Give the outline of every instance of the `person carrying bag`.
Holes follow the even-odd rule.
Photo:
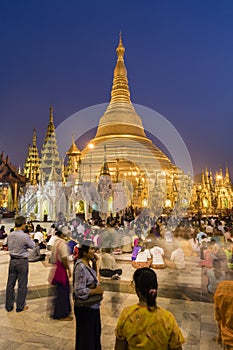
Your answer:
[[[103,289],[99,284],[96,276],[96,272],[92,267],[91,262],[95,257],[95,250],[93,242],[89,240],[85,240],[79,249],[79,257],[75,265],[73,275],[73,288],[74,310],[76,321],[76,350],[101,350],[101,344],[100,340],[101,334],[100,306],[100,302],[103,297]]]
[[[73,318],[71,314],[70,294],[70,290],[69,277],[71,277],[71,273],[68,258],[69,254],[67,244],[65,240],[64,241],[65,235],[61,231],[57,230],[56,233],[57,238],[55,244],[52,249],[52,260],[55,264],[55,267],[51,269],[48,280],[54,286],[55,290],[55,295],[54,299],[52,303],[52,307],[51,318],[64,321],[71,321]]]
[[[78,307],[86,306],[90,306],[100,302],[103,298],[103,294],[96,294],[88,295],[88,297],[87,299],[83,299],[75,295],[77,294],[73,293],[74,304]],[[95,289],[97,287],[98,283],[98,282],[94,273],[93,273],[91,268],[85,265],[84,265],[81,260],[78,260],[75,265],[74,268],[74,273],[75,275],[75,270],[78,264],[83,264],[84,267],[85,268],[89,271],[89,273],[93,276],[94,280],[91,284],[87,285],[87,287],[91,289]],[[73,280],[74,282],[74,279]]]
[[[60,283],[63,285],[66,285],[68,280],[66,269],[62,263],[58,258],[59,248],[59,244],[60,246],[61,242],[58,242],[56,249],[56,258],[55,267],[51,268],[50,273],[48,277],[48,282],[53,285],[57,285],[55,284]]]

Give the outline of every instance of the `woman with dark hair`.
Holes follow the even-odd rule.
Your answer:
[[[75,263],[73,276],[74,296],[74,300],[77,298],[84,301],[88,299],[88,297],[98,294],[103,294],[103,290],[97,280],[95,258],[95,250],[93,242],[89,240],[83,242],[78,251],[79,257]],[[100,340],[101,334],[100,305],[99,301],[96,303],[91,305],[81,306],[74,303],[74,310],[76,321],[76,350],[101,350],[101,344]]]
[[[155,272],[149,268],[143,268],[135,270],[133,277],[133,281],[139,301],[137,304],[124,308],[119,317],[115,333],[116,335],[115,350],[134,350],[138,349],[151,350],[163,350],[167,349],[174,350],[181,350],[184,339],[182,334],[172,313],[156,305],[157,290],[158,288],[157,277]]]
[[[51,261],[56,264],[56,268],[59,272],[58,280],[53,280],[52,284],[55,285],[56,290],[55,291],[55,295],[53,308],[52,315],[51,315],[53,319],[57,319],[65,321],[69,321],[73,319],[72,315],[71,317],[70,290],[69,277],[71,277],[71,272],[69,263],[68,258],[69,254],[67,244],[65,240],[64,241],[65,235],[61,231],[57,230],[55,234],[56,234],[57,238],[53,246],[51,256]]]

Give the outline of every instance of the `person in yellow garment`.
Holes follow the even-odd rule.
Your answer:
[[[223,346],[224,350],[233,350],[233,282],[232,277],[233,279],[232,272],[228,277],[232,280],[226,280],[219,283],[214,296],[215,318],[218,324],[219,331],[218,342]]]
[[[116,337],[115,346],[115,350],[134,350],[138,349],[145,350],[163,350],[167,349],[174,350],[181,350],[184,339],[175,318],[172,313],[156,305],[156,301],[158,285],[156,273],[152,269],[144,267],[136,270],[133,276],[133,281],[137,295],[139,299],[139,303],[124,308],[120,315],[115,332]]]

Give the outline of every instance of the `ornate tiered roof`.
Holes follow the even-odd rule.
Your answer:
[[[26,179],[25,176],[21,175],[16,169],[10,162],[8,156],[6,156],[5,160],[4,158],[3,152],[0,156],[0,182],[3,183],[7,183],[11,185],[15,184],[13,183],[19,183],[17,184],[23,185],[26,183]]]
[[[50,107],[50,120],[47,129],[47,131],[43,146],[42,145],[41,155],[40,176],[41,182],[45,183],[53,178],[53,179],[56,178],[56,181],[62,181],[62,168],[61,161],[59,157],[55,128],[53,120],[53,107]]]
[[[28,150],[28,154],[27,158],[25,162],[24,170],[24,174],[26,177],[27,181],[29,181],[32,185],[36,185],[34,184],[38,183],[39,177],[40,163],[40,159],[38,150],[36,142],[36,131],[34,128],[33,133],[33,135],[32,146],[29,145]]]

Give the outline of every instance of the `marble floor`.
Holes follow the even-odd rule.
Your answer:
[[[52,349],[56,350],[63,349],[70,350],[74,349],[74,321],[67,322],[63,322],[50,319],[48,307],[51,296],[51,290],[47,282],[47,278],[50,268],[50,264],[39,262],[30,264],[29,281],[29,289],[27,301],[30,310],[20,313],[13,312],[7,313],[4,308],[5,290],[9,257],[7,252],[0,251],[0,271],[1,275],[0,284],[0,318],[1,322],[0,333],[0,349],[25,350],[34,348],[40,350]],[[158,299],[158,304],[173,312],[183,332],[186,342],[183,348],[196,350],[221,349],[213,339],[217,334],[217,328],[214,316],[213,303],[210,301],[206,302],[200,301],[202,293],[198,296],[198,291],[201,283],[198,279],[199,270],[196,268],[196,274],[191,275],[189,271],[182,271],[177,274],[167,269],[158,271],[158,279],[161,286]],[[102,329],[102,342],[103,350],[109,350],[114,348],[114,331],[118,316],[122,308],[136,302],[137,298],[130,285],[133,270],[130,264],[126,261],[119,261],[119,266],[123,268],[123,273],[122,280],[118,281],[110,281],[106,279],[101,279],[105,290],[104,297],[101,307]],[[179,291],[177,286],[181,280],[186,289],[192,289],[192,285],[196,291],[192,300],[185,300],[193,296],[190,292],[188,298]],[[171,297],[173,289],[175,297]],[[167,293],[170,296],[162,296]]]
[[[27,350],[32,349],[45,350],[49,349],[58,350],[74,350],[75,326],[74,321],[59,321],[50,319],[48,306],[51,299],[52,291],[47,281],[48,276],[51,266],[47,260],[44,262],[30,263],[27,304],[30,308],[26,311],[18,314],[14,311],[7,313],[4,308],[5,290],[9,258],[8,252],[0,251],[0,350]],[[173,312],[186,340],[183,349],[188,350],[216,350],[221,349],[214,339],[217,334],[217,327],[214,317],[214,310],[212,298],[206,293],[205,282],[202,269],[198,267],[198,258],[193,257],[186,260],[186,269],[178,272],[166,268],[162,270],[156,270],[158,276],[159,290],[157,302],[161,306]],[[102,284],[105,291],[103,300],[101,304],[102,336],[102,350],[114,350],[114,331],[119,314],[123,307],[137,302],[137,298],[130,284],[134,270],[131,266],[128,253],[116,257],[119,267],[123,269],[122,279],[118,281],[106,279],[102,279]]]

